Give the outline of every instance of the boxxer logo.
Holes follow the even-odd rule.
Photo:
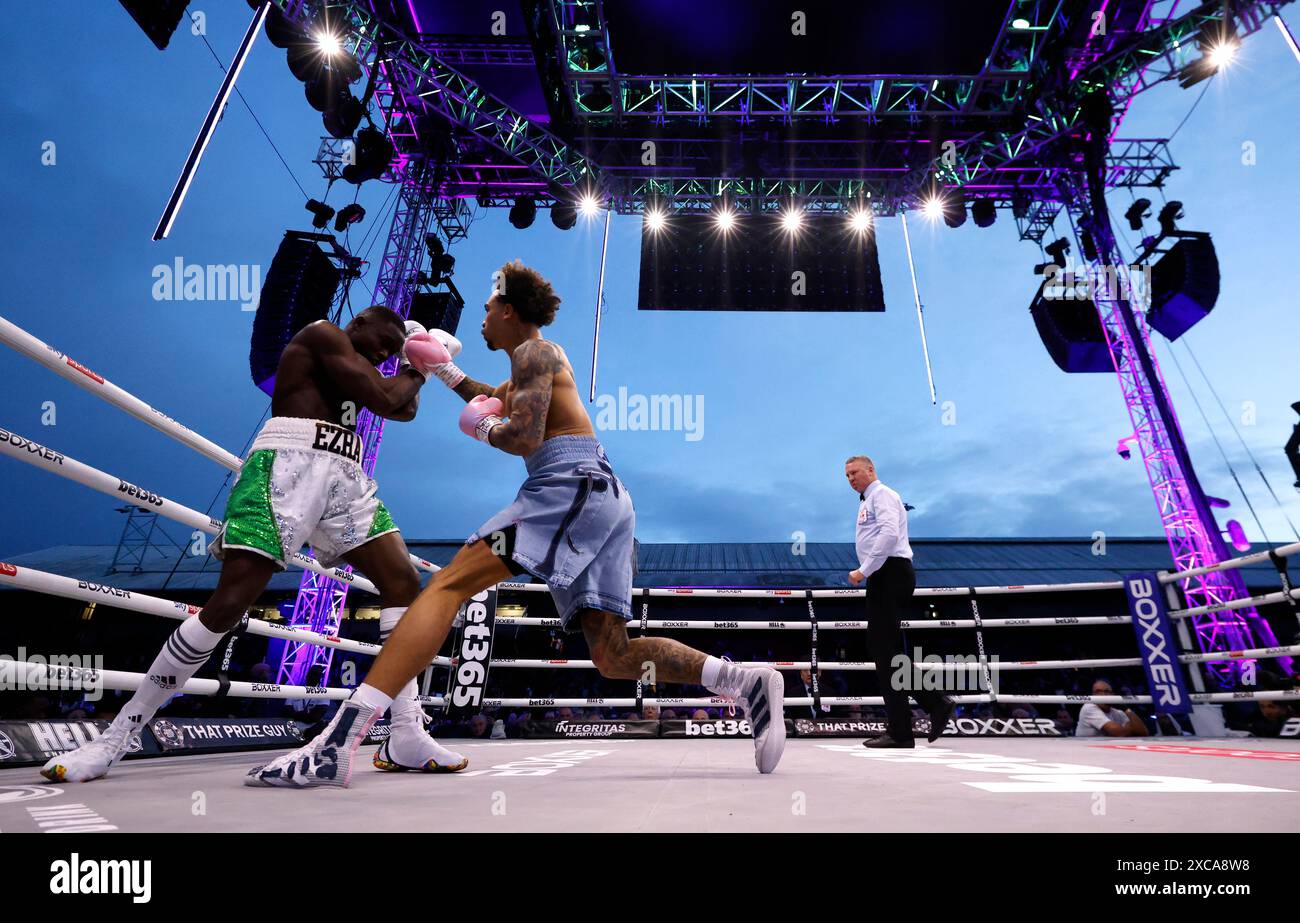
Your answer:
[[[1171,639],[1163,609],[1156,595],[1159,583],[1148,575],[1133,575],[1125,579],[1125,586],[1129,597],[1134,627],[1138,635],[1144,662],[1154,696],[1154,702],[1158,709],[1186,709],[1186,698],[1176,664],[1170,651]]]

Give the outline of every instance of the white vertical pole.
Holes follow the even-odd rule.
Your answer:
[[[918,289],[905,211],[900,213],[904,235],[906,250],[917,312],[919,328],[931,400],[933,404],[937,403],[937,399],[929,354],[924,321],[923,308]]]
[[[612,213],[612,206],[606,210],[598,284],[598,289],[596,303],[589,402],[594,402],[596,395],[596,386],[598,354],[601,318],[604,297],[603,289],[610,222]]]
[[[1275,13],[1273,18],[1285,41],[1298,62],[1300,62],[1300,47],[1284,21],[1278,13]]]

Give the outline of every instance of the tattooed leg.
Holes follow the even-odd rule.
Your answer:
[[[594,663],[602,676],[613,679],[638,679],[645,675],[653,664],[655,682],[700,684],[706,655],[675,640],[664,638],[628,638],[625,619],[610,613],[594,610],[580,612],[581,623]]]

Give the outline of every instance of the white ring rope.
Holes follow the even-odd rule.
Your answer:
[[[866,590],[848,587],[821,589],[788,589],[672,587],[668,588],[635,588],[632,594],[654,597],[733,598],[783,598],[803,599],[809,594],[815,599],[820,598],[865,597]],[[1050,584],[982,586],[976,587],[918,587],[914,592],[914,597],[969,597],[972,591],[979,595],[1066,592],[1101,590],[1123,590],[1122,581]],[[539,583],[502,582],[496,586],[500,590],[527,592],[548,592],[547,585]]]
[[[999,670],[1015,671],[1140,666],[1142,661],[1139,657],[1101,659],[1036,661],[989,661],[989,667],[995,674]],[[539,669],[593,669],[595,662],[588,660],[493,658],[492,667]],[[915,660],[911,663],[914,669],[925,671],[978,673],[984,668],[976,659],[966,663],[933,663]],[[872,662],[844,661],[826,661],[818,660],[818,670],[835,671],[875,671],[878,667]],[[778,670],[811,670],[811,661],[734,661],[740,666],[769,666]],[[1215,655],[1221,659],[1235,659],[1222,655]]]
[[[774,630],[811,631],[811,623],[806,621],[750,620],[682,620],[648,619],[647,628],[671,629],[738,630]],[[1048,627],[1131,623],[1131,616],[1101,616],[991,619],[982,621],[983,627]],[[975,628],[974,619],[931,619],[927,620],[900,620],[900,627],[907,629]],[[497,616],[497,624],[556,628],[562,627],[562,621],[557,617]],[[823,621],[819,619],[818,630],[866,630],[868,622],[864,620]]]
[[[569,707],[574,708],[635,708],[638,704],[635,698],[564,697],[548,698],[485,697],[482,702],[483,708],[506,707],[543,708]],[[1112,704],[1152,704],[1151,695],[1118,696],[1068,695],[997,695],[996,704],[1083,704],[1088,702]],[[1188,698],[1199,703],[1210,703],[1253,700],[1300,700],[1299,690],[1241,693],[1192,693]],[[726,707],[735,703],[717,697],[684,698],[646,697],[641,702],[662,707]],[[884,705],[884,699],[879,696],[822,696],[820,702],[824,705]],[[994,699],[987,695],[951,695],[955,704],[994,703]],[[785,697],[783,705],[796,707],[814,705],[813,697]],[[834,720],[852,720],[838,717]]]
[[[1159,575],[1160,583],[1171,583],[1213,572],[1267,562],[1271,561],[1271,552],[1263,551],[1232,558],[1218,564],[1199,567],[1187,570],[1163,573]],[[1300,541],[1273,549],[1273,553],[1280,557],[1287,557],[1300,552]]]
[[[81,581],[41,571],[0,562],[0,584],[61,597],[105,604],[114,608],[183,621],[201,612],[201,607],[88,581]],[[249,618],[246,632],[264,637],[304,643],[376,657],[382,645],[319,634],[309,630],[280,626],[258,619]],[[448,667],[453,664],[450,658],[439,656],[432,661],[433,665]]]
[[[149,681],[145,674],[123,671],[75,668],[25,661],[11,661],[12,668],[25,669],[25,676],[14,678],[30,689],[61,689],[68,691],[66,684],[75,681],[81,690],[90,687],[115,691],[134,691]],[[354,690],[340,687],[315,687],[230,681],[224,695],[241,698],[347,700]],[[192,678],[176,689],[175,694],[213,696],[220,692],[222,684],[217,680]],[[418,696],[422,704],[444,705],[443,697]]]
[[[1172,608],[1167,612],[1171,618],[1189,618],[1193,616],[1215,612],[1226,611],[1281,602],[1291,598],[1300,599],[1300,587],[1289,592],[1282,591],[1234,600],[1226,603],[1183,609]]]
[[[218,535],[223,523],[176,502],[64,455],[9,431],[0,428],[0,453],[76,482],[210,535]],[[336,568],[326,569],[317,562],[299,552],[289,557],[289,562],[297,566],[362,589],[379,596],[378,589],[365,577]]]
[[[57,350],[0,316],[0,341],[84,389],[236,474],[241,471],[243,462],[239,458],[215,443],[202,436]],[[416,568],[435,574],[441,568],[408,552],[408,556]]]

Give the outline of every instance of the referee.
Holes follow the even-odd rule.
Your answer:
[[[871,458],[859,455],[847,459],[844,471],[850,486],[860,497],[855,539],[858,568],[848,573],[849,582],[858,587],[865,579],[868,614],[868,643],[889,720],[885,735],[864,741],[864,746],[875,748],[914,748],[912,716],[908,701],[908,692],[930,715],[930,743],[938,739],[953,712],[951,699],[933,690],[913,689],[911,661],[901,649],[900,622],[905,604],[912,598],[916,583],[908,537],[907,514],[899,495],[879,480]],[[894,659],[903,655],[902,683],[895,683]]]

